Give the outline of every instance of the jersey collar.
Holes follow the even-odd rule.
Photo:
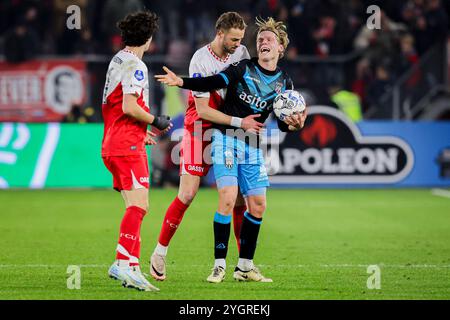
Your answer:
[[[272,76],[278,74],[280,70],[278,66],[277,67],[274,71],[271,71],[264,68],[258,63],[258,59],[259,58],[255,57],[251,59],[255,64],[258,70],[264,74]]]
[[[124,49],[121,50],[124,52],[129,53],[133,55],[138,58],[139,58],[133,51],[129,50],[128,50],[124,48]]]
[[[207,47],[208,50],[213,57],[217,60],[223,63],[226,63],[228,60],[230,56],[230,54],[227,54],[225,58],[221,58],[216,55],[213,51],[211,47],[211,44],[208,44]]]

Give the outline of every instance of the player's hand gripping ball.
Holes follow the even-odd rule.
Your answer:
[[[305,101],[302,95],[298,92],[294,90],[287,90],[280,94],[274,99],[273,106],[273,110],[276,116],[282,121],[287,117],[295,113],[300,113],[304,111],[306,107]]]

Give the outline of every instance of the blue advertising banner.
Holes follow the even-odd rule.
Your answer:
[[[297,133],[283,133],[278,131],[278,137],[269,139],[266,155],[266,165],[271,175],[270,179],[272,187],[450,187],[450,123],[440,122],[375,122],[367,121],[356,124],[352,122],[341,112],[333,108],[322,106],[309,107],[309,114],[305,127]]]
[[[399,137],[411,147],[414,157],[414,163],[411,172],[403,179],[395,184],[398,186],[422,186],[426,187],[431,186],[441,186],[446,187],[450,186],[450,122],[377,122],[363,122],[357,125],[364,136],[386,135]]]

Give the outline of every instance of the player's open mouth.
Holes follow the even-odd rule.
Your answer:
[[[260,53],[265,53],[270,52],[270,48],[265,47],[260,49],[259,50]]]

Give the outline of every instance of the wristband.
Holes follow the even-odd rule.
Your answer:
[[[243,119],[238,117],[233,117],[232,116],[230,125],[238,128],[241,128],[242,123]]]

